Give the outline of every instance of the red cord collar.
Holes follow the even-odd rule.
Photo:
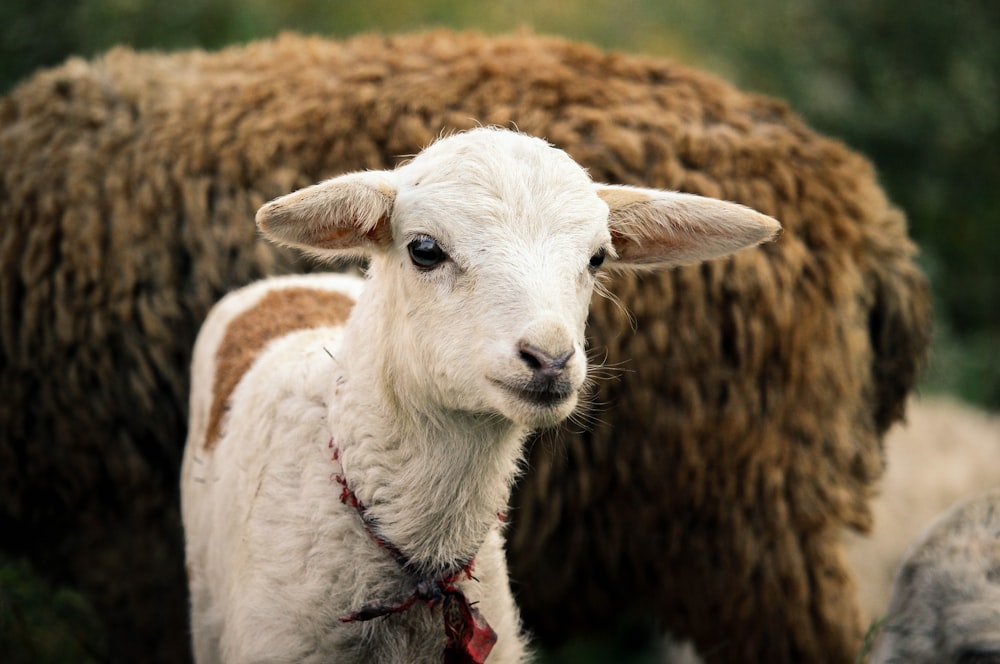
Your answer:
[[[479,611],[456,585],[462,579],[473,580],[474,558],[463,562],[456,562],[437,575],[420,574],[416,567],[398,547],[379,533],[376,523],[340,473],[333,477],[342,487],[340,501],[355,508],[369,537],[398,563],[400,567],[415,583],[413,592],[397,601],[367,605],[339,621],[346,623],[367,621],[406,611],[420,600],[432,610],[440,605],[446,639],[443,660],[444,664],[484,664],[497,639],[497,635]],[[333,451],[331,460],[339,462],[339,450],[331,439],[329,446]]]

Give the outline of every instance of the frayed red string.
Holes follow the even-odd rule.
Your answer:
[[[397,603],[369,605],[350,615],[339,620],[343,623],[362,622],[406,611],[420,601],[431,607],[441,605],[446,642],[443,658],[444,664],[483,664],[496,643],[497,635],[475,606],[456,585],[463,575],[466,581],[477,580],[474,575],[474,557],[449,576],[435,579],[417,576],[417,585],[412,595]],[[340,498],[341,502],[356,509],[366,532],[377,545],[388,552],[407,573],[414,576],[414,567],[406,556],[391,542],[377,533],[371,518],[342,474],[334,473],[333,478],[342,488]],[[331,438],[328,447],[333,449],[332,461],[339,462],[339,449]],[[502,522],[506,522],[506,514],[498,512],[497,517]]]

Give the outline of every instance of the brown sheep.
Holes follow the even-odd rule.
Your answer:
[[[527,34],[496,38],[440,31],[397,37],[364,36],[342,42],[289,36],[213,53],[139,54],[119,48],[91,62],[76,59],[26,80],[0,103],[0,375],[0,548],[30,558],[49,578],[81,587],[106,618],[112,658],[177,661],[187,644],[176,487],[186,412],[187,367],[195,331],[212,302],[236,284],[301,266],[256,238],[253,211],[272,197],[344,171],[388,167],[444,132],[482,124],[511,125],[549,140],[587,167],[595,180],[683,190],[745,203],[779,219],[786,229],[778,243],[725,261],[654,276],[620,276],[613,288],[634,319],[613,301],[594,299],[590,327],[592,352],[620,377],[600,384],[586,426],[569,426],[538,441],[511,510],[510,565],[526,624],[543,644],[612,628],[623,620],[652,615],[660,627],[693,641],[709,661],[758,662],[849,661],[860,643],[863,625],[840,543],[844,528],[867,529],[871,487],[882,471],[881,436],[901,414],[928,344],[929,297],[902,214],[889,204],[868,161],[841,144],[816,134],[781,103],[744,93],[711,76],[663,60],[603,52],[590,46]]]

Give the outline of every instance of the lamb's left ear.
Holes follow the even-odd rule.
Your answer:
[[[695,195],[625,186],[596,185],[598,194],[609,207],[609,227],[618,257],[607,266],[627,268],[659,267],[689,264],[720,257],[774,238],[782,227],[777,221],[748,207],[729,202]]]
[[[335,258],[364,256],[391,243],[391,231],[389,221],[396,197],[396,190],[389,171],[366,171],[346,174],[299,190],[271,201],[259,209],[256,215],[256,223],[264,236],[281,245],[294,247],[324,258]]]

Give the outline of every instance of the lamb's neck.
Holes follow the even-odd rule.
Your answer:
[[[340,451],[344,479],[367,510],[381,536],[388,540],[416,565],[428,571],[445,569],[469,561],[506,508],[520,459],[525,432],[510,425],[480,420],[470,415],[451,415],[451,427],[427,422],[410,422],[408,426],[399,426],[400,421],[378,423],[369,421],[344,428],[345,439],[338,439],[338,426],[334,418],[333,434]]]
[[[338,448],[344,479],[365,507],[380,535],[388,540],[414,564],[427,572],[447,569],[454,564],[468,562],[507,507],[509,496],[523,453],[523,443],[528,431],[499,416],[436,410],[425,403],[414,404],[398,385],[391,384],[372,350],[347,344],[341,365],[343,369],[330,405],[329,422],[332,436]]]

